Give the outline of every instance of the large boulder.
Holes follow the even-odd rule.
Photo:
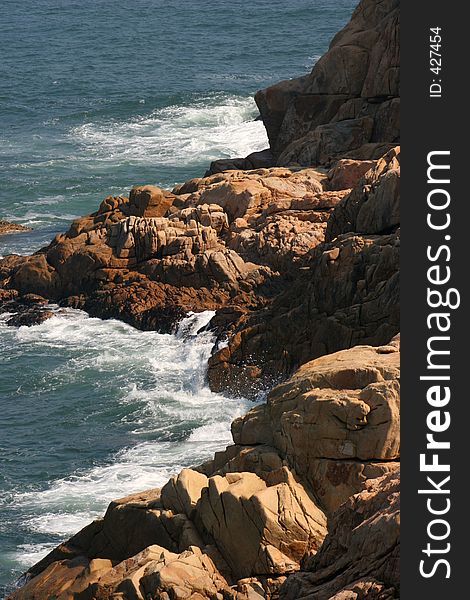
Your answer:
[[[376,477],[389,470],[391,462],[399,460],[400,453],[399,442],[400,397],[399,392],[399,339],[381,347],[359,346],[314,360],[305,364],[286,382],[274,388],[265,402],[233,422],[232,431],[234,443],[244,446],[260,444],[275,448],[280,455],[312,489],[321,506],[330,514],[351,495],[361,490],[365,480],[370,477]]]
[[[306,552],[316,552],[320,546],[326,533],[326,517],[285,467],[279,472],[273,472],[267,482],[252,473],[228,473],[224,477],[216,476],[209,479],[207,488],[202,495],[197,511],[205,528],[216,541],[217,546],[229,565],[235,578],[239,579],[255,575],[282,574],[298,570],[298,564]]]

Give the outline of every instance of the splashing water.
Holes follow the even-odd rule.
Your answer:
[[[8,535],[14,524],[21,523],[21,541],[13,552],[6,552],[0,559],[6,568],[26,569],[60,541],[70,536],[102,513],[112,499],[164,484],[170,475],[184,467],[201,463],[230,442],[230,422],[250,406],[244,399],[229,399],[209,391],[205,377],[207,362],[214,342],[212,333],[204,328],[215,313],[191,314],[181,322],[175,335],[139,331],[118,321],[91,318],[81,311],[57,308],[56,315],[41,325],[16,329],[0,324],[2,355],[6,357],[0,366],[1,371],[15,371],[4,391],[22,404],[23,422],[17,419],[18,410],[5,409],[2,419],[9,424],[9,437],[19,441],[10,448],[2,426],[0,443],[3,453],[1,508],[3,515],[0,533]],[[26,460],[39,476],[34,484],[21,478]],[[24,377],[24,368],[28,368],[28,379]]]

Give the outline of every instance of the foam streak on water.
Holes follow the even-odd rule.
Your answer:
[[[7,480],[7,492],[1,496],[0,505],[6,517],[0,529],[6,531],[13,520],[22,522],[23,542],[3,559],[24,569],[39,559],[59,541],[70,536],[102,513],[111,499],[164,484],[170,475],[184,467],[200,463],[230,442],[230,422],[249,407],[243,399],[228,399],[209,390],[205,377],[207,361],[213,345],[213,334],[204,329],[214,312],[192,314],[182,321],[174,336],[139,331],[122,323],[91,318],[81,311],[58,309],[57,315],[39,326],[15,329],[0,325],[2,345],[17,346],[18,354],[10,358],[11,367],[29,360],[34,365],[34,356],[62,355],[62,359],[48,373],[38,364],[33,368],[28,382],[19,385],[18,396],[35,395],[37,405],[49,406],[51,422],[44,423],[40,415],[25,414],[25,419],[29,420],[34,441],[36,467],[67,472],[68,464],[58,465],[53,456],[57,433],[63,426],[68,429],[70,449],[74,449],[77,458],[84,452],[87,463],[86,444],[94,445],[90,466],[52,479],[49,484],[20,485],[13,472]],[[125,445],[116,452],[109,452],[99,439],[107,420],[120,434]],[[65,414],[55,399],[66,395],[69,390],[84,386],[89,388],[89,402],[77,401],[72,398]],[[89,439],[80,439],[85,427]],[[26,455],[32,450],[27,445],[22,449]],[[6,459],[14,463],[16,458],[13,454]],[[9,442],[1,439],[1,447]]]
[[[218,93],[188,95],[184,104],[171,103],[151,108],[155,100],[139,105],[134,111],[112,116],[92,114],[78,125],[62,123],[59,138],[55,132],[59,125],[54,122],[45,126],[54,138],[54,144],[40,136],[28,140],[27,154],[0,135],[0,158],[16,153],[23,159],[11,165],[13,177],[21,187],[35,180],[35,192],[32,199],[29,191],[21,190],[21,196],[13,198],[2,206],[0,185],[0,217],[33,228],[32,232],[0,238],[0,255],[11,253],[28,254],[47,244],[55,234],[65,229],[67,224],[78,216],[95,210],[99,202],[107,195],[127,195],[129,188],[136,184],[148,183],[170,188],[192,176],[202,176],[212,160],[244,156],[269,146],[264,124],[255,118],[259,114],[252,96]]]
[[[174,105],[154,110],[150,115],[131,119],[121,122],[112,120],[101,123],[89,122],[72,129],[70,135],[82,144],[83,151],[99,160],[111,162],[128,160],[140,163],[156,163],[163,166],[183,164],[188,165],[204,163],[208,165],[214,159],[244,156],[252,152],[264,149],[269,145],[263,122],[254,120],[258,113],[252,98],[223,94],[213,94],[195,100],[188,106]]]

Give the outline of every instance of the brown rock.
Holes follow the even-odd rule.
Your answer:
[[[337,206],[328,223],[326,236],[327,240],[331,240],[341,234],[353,231],[366,234],[378,234],[392,230],[400,225],[400,147],[391,150],[376,163],[374,167],[368,170],[350,194],[343,198]]]
[[[134,556],[113,566],[111,561],[95,559],[89,562],[84,556],[55,563],[21,589],[10,596],[10,600],[24,600],[34,598],[38,600],[49,600],[53,598],[60,600],[82,600],[86,598],[121,598],[127,600],[143,600],[150,597],[159,599],[190,600],[218,599],[223,598],[237,600],[225,580],[216,569],[211,559],[197,548],[192,547],[180,554],[174,554],[159,546],[153,545]]]
[[[399,460],[399,358],[397,342],[383,347],[360,346],[320,358],[305,364],[286,382],[273,389],[268,396],[267,403],[256,407],[231,425],[234,442],[241,445],[263,444],[275,448],[303,480],[308,482],[321,504],[330,514],[351,495],[359,491],[367,478],[379,476],[388,471],[387,461]]]
[[[12,223],[2,219],[0,219],[0,235],[4,235],[6,234],[22,232],[31,230],[31,228],[22,225],[17,223]]]
[[[295,199],[283,213],[287,200],[272,203],[267,210],[271,214],[249,221],[250,228],[238,223],[232,224],[229,244],[242,254],[255,253],[274,267],[286,268],[288,262],[299,270],[291,271],[289,286],[275,298],[271,304],[257,313],[244,314],[230,328],[228,345],[211,357],[209,365],[209,380],[214,391],[232,390],[253,396],[292,374],[294,369],[313,358],[362,343],[377,345],[386,343],[399,329],[399,146],[390,151],[370,168],[351,192],[326,192],[303,196],[302,203]],[[317,208],[308,212],[296,212],[294,208]],[[327,243],[321,243],[326,220]],[[314,227],[307,226],[307,219],[313,219]],[[297,223],[301,217],[304,228]]]
[[[352,497],[340,507],[333,517],[327,538],[319,552],[312,558],[306,560],[303,566],[304,572],[289,577],[280,592],[280,600],[331,600],[355,600],[365,598],[374,598],[382,600],[393,600],[399,598],[399,537],[400,533],[399,492],[399,471],[394,471],[382,478],[372,480],[366,485],[366,490]]]
[[[83,577],[89,565],[89,561],[84,556],[79,556],[72,559],[53,563],[48,566],[46,570],[42,572],[40,576],[31,580],[24,586],[10,595],[7,600],[48,600],[54,597],[63,600],[72,600],[74,596],[70,589],[75,583],[75,582]]]
[[[184,469],[176,476],[172,477],[166,485],[162,488],[161,499],[163,506],[168,509],[179,513],[183,513],[191,517],[198,501],[200,500],[203,489],[208,487],[208,480],[206,476],[201,473],[188,469]]]
[[[271,573],[281,574],[297,570],[299,561],[308,549],[313,552],[320,546],[326,531],[326,519],[321,510],[317,508],[304,489],[286,469],[271,474],[270,485],[253,473],[228,473],[223,477],[217,476],[210,478],[208,488],[204,490],[197,510],[206,529],[214,538],[220,551],[231,568],[236,579],[240,578]]]
[[[61,303],[87,309],[96,316],[120,318],[145,329],[159,324],[165,314],[179,310],[178,318],[188,310],[201,310],[218,308],[237,295],[241,281],[245,295],[264,283],[271,275],[269,269],[245,261],[234,251],[228,248],[217,236],[227,228],[227,217],[220,207],[203,206],[186,210],[171,218],[126,216],[122,213],[123,203],[107,201],[107,207],[115,206],[115,212],[99,213],[76,221],[65,235],[57,236],[49,247],[34,256],[3,259],[0,269],[5,284],[23,294],[36,293]]]
[[[215,475],[224,475],[228,473],[245,472],[254,473],[266,482],[273,471],[277,471],[287,464],[280,456],[278,452],[274,447],[256,443],[256,445],[241,445],[237,444],[229,446],[224,451],[216,452],[214,458],[199,466],[198,470],[208,476]]]
[[[5,290],[0,288],[0,314],[5,313],[12,313],[6,320],[5,323],[10,326],[33,325],[39,324],[50,318],[53,314],[48,305],[48,301],[44,298],[38,295],[32,294],[27,294],[22,296],[15,290]]]
[[[166,192],[155,186],[146,185],[132,188],[129,196],[128,213],[130,215],[141,217],[163,217],[173,203],[174,197],[171,193]]]
[[[322,124],[304,136],[291,142],[280,154],[278,160],[279,164],[295,164],[307,166],[317,164],[328,165],[337,157],[347,153],[354,154],[354,150],[358,149],[371,140],[374,126],[374,120],[367,116],[353,119],[343,120],[338,122]]]
[[[57,272],[54,269],[48,262],[45,254],[37,254],[30,257],[27,257],[18,262],[11,273],[10,278],[10,285],[22,295],[33,293],[52,299],[56,297],[56,291],[59,285]]]
[[[328,173],[328,188],[331,190],[340,190],[351,189],[357,186],[361,179],[371,168],[375,166],[375,161],[342,159],[337,161],[333,167]]]
[[[399,262],[399,236],[395,234],[380,236],[357,236],[353,234],[341,236],[329,244],[321,245],[314,249],[307,264],[286,290],[276,297],[267,309],[242,317],[236,326],[227,346],[213,355],[209,362],[209,379],[213,390],[234,390],[239,393],[255,396],[262,390],[287,377],[301,364],[320,356],[362,343],[376,345],[385,343],[399,331],[399,295],[398,284]]]
[[[107,197],[97,212],[73,222],[68,232],[57,236],[49,246],[31,257],[8,257],[0,262],[0,277],[5,287],[18,290],[21,294],[36,293],[67,306],[85,309],[94,316],[118,318],[143,329],[157,328],[162,331],[171,331],[178,319],[187,311],[215,310],[229,304],[253,308],[264,306],[279,289],[277,270],[289,274],[299,259],[323,241],[326,223],[331,212],[347,192],[325,192],[321,189],[327,173],[312,169],[296,170],[273,168],[245,172],[233,171],[187,182],[172,194],[151,186],[133,188],[129,200],[122,197]]]
[[[364,146],[368,144],[397,143],[399,135],[399,0],[389,0],[379,3],[374,0],[362,0],[353,15],[349,24],[335,36],[327,53],[318,61],[310,74],[301,78],[279,83],[256,94],[255,98],[267,130],[272,151],[279,164],[298,164],[306,166],[313,164],[326,164],[339,157],[360,158],[364,153]]]
[[[197,210],[204,209],[216,214],[213,207],[219,207],[223,215],[228,215],[229,222],[224,222],[220,216],[217,231],[224,237],[226,244],[246,261],[267,265],[282,272],[291,269],[293,262],[323,241],[326,223],[332,208],[342,199],[346,192],[321,192],[321,183],[327,179],[324,173],[311,169],[294,172],[284,169],[267,169],[250,172],[232,172],[191,182],[191,195],[187,202],[198,203]],[[189,215],[193,209],[187,208],[180,213]],[[208,206],[201,202],[212,202]]]

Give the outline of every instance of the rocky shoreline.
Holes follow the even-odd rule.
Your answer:
[[[232,424],[233,444],[203,465],[181,471],[162,488],[147,491],[112,502],[103,519],[95,521],[34,566],[29,573],[30,581],[10,598],[143,599],[149,598],[257,600],[262,599],[399,598],[399,577],[399,340],[395,339],[385,347],[359,346],[317,359],[302,366],[289,380],[273,389],[266,401]]]
[[[15,233],[23,232],[32,230],[30,228],[16,223],[12,223],[2,219],[0,219],[0,235],[5,235]]]
[[[343,600],[399,598],[399,225],[399,8],[397,0],[362,0],[345,29],[337,35],[310,75],[259,92],[256,98],[272,147],[256,156],[213,163],[206,176],[186,182],[169,191],[150,186],[136,186],[127,197],[107,197],[94,214],[78,219],[45,248],[28,257],[10,256],[0,260],[0,311],[13,313],[9,325],[37,324],[51,315],[49,303],[83,309],[95,317],[120,319],[140,329],[169,332],[188,311],[216,310],[210,326],[218,338],[207,369],[212,390],[252,397],[269,391],[266,401],[232,424],[233,444],[206,463],[183,471],[161,488],[112,502],[103,519],[95,521],[28,571],[26,585],[12,594],[11,599],[126,599]]]

